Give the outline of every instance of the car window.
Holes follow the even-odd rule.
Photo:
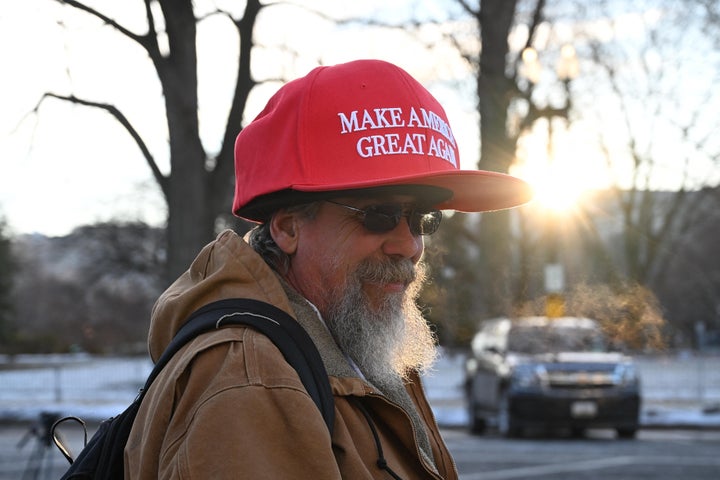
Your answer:
[[[529,354],[538,354],[548,352],[600,352],[606,350],[606,344],[602,335],[599,331],[585,328],[547,326],[534,326],[516,325],[511,328],[508,337],[508,351]]]

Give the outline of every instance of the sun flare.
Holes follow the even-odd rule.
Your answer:
[[[597,189],[598,176],[592,176],[595,172],[591,169],[583,170],[578,163],[570,164],[563,162],[550,165],[539,163],[532,165],[523,164],[513,169],[513,173],[528,182],[532,188],[534,193],[532,204],[545,211],[561,215],[567,215],[575,213],[580,209],[583,198],[587,193]]]
[[[534,202],[545,209],[560,213],[568,212],[576,208],[584,190],[583,185],[574,176],[567,173],[555,171],[550,171],[542,175],[528,179],[535,193]]]
[[[548,145],[548,133],[545,128],[538,128],[518,141],[518,159],[509,172],[523,179],[530,184],[534,192],[533,204],[539,209],[559,215],[570,215],[578,213],[587,193],[603,188],[607,183],[607,176],[602,161],[593,150],[588,148],[589,142],[580,134],[562,129],[551,134],[552,144]]]

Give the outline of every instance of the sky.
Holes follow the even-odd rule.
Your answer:
[[[2,74],[0,130],[0,212],[4,213],[13,232],[66,235],[75,225],[108,219],[117,211],[128,216],[138,213],[140,203],[155,206],[143,213],[149,221],[157,221],[162,203],[150,183],[149,170],[142,164],[136,148],[107,114],[51,100],[43,102],[38,114],[31,113],[46,90],[61,93],[75,92],[97,98],[104,90],[113,88],[129,97],[133,90],[142,91],[142,81],[150,80],[147,69],[132,66],[130,71],[105,67],[117,61],[122,51],[117,45],[112,47],[117,54],[108,57],[102,50],[107,35],[98,33],[96,42],[89,42],[72,31],[72,22],[67,22],[67,30],[57,23],[64,13],[52,2],[17,2],[0,14],[0,40],[5,47],[0,52],[0,63],[8,74]],[[155,151],[164,149],[162,133],[148,137]],[[157,89],[141,102],[158,105],[160,101]],[[136,115],[145,131],[153,128],[149,118],[145,123],[142,115]],[[102,64],[84,59],[103,58]],[[94,26],[80,28],[87,30],[99,30]],[[20,44],[19,49],[6,47]]]
[[[11,234],[40,233],[51,236],[67,235],[76,226],[109,220],[139,220],[162,226],[166,215],[164,201],[138,148],[121,126],[108,113],[47,98],[36,108],[44,92],[71,94],[117,105],[143,137],[164,173],[169,167],[163,99],[156,74],[144,50],[95,19],[50,0],[24,0],[0,11],[0,64],[5,72],[0,79],[0,218],[5,218]],[[400,31],[370,32],[357,26],[341,26],[308,13],[297,6],[269,6],[260,15],[256,31],[256,48],[253,75],[257,78],[293,78],[303,75],[319,63],[332,64],[359,58],[380,58],[399,64],[424,84],[444,106],[459,144],[462,168],[475,168],[479,147],[473,80],[455,52],[443,51],[442,43],[435,41],[432,52]],[[621,130],[625,125],[608,117],[610,109],[597,108],[599,118],[574,118],[571,126],[554,125],[553,163],[548,162],[547,125],[541,122],[518,144],[518,156],[526,165],[511,172],[535,184],[538,199],[553,208],[566,209],[586,190],[608,186],[610,179],[590,123],[598,120]],[[218,150],[232,87],[237,49],[234,27],[220,16],[210,16],[198,26],[199,116],[202,142],[210,154]],[[408,5],[414,6],[413,15],[443,18],[442,2],[388,1],[336,2],[329,0],[306,0],[302,3],[333,15],[398,21],[408,15]],[[145,32],[143,2],[87,1],[138,34]],[[591,103],[579,106],[586,112],[610,102],[607,93],[597,89],[589,73],[581,71],[574,83],[594,93],[584,98]],[[252,118],[281,84],[276,82],[255,87],[245,117]],[[685,154],[666,144],[671,135],[661,135],[652,147],[673,162]],[[615,32],[625,41],[638,35],[638,17],[628,17]],[[566,26],[551,33],[540,32],[540,41],[572,41],[572,30]],[[692,91],[703,92],[713,77],[691,73]],[[196,0],[199,10],[238,4],[230,0]],[[524,45],[523,29],[509,39],[512,49]],[[714,166],[707,165],[693,172],[701,180]],[[623,142],[616,140],[614,156],[622,156]],[[656,63],[662,56],[656,51],[648,63]],[[698,52],[698,60],[707,61],[712,56]],[[680,178],[670,167],[666,178]],[[552,65],[545,65],[545,74],[553,75]],[[624,138],[610,131],[610,140]],[[685,98],[677,102],[693,106]]]
[[[78,225],[117,219],[140,219],[152,224],[162,224],[166,216],[164,202],[138,147],[110,115],[105,112],[46,98],[35,112],[43,93],[48,91],[115,103],[137,128],[165,173],[168,169],[167,133],[159,83],[147,55],[138,47],[95,20],[48,0],[16,2],[0,14],[0,43],[21,47],[0,49],[0,62],[11,74],[0,77],[0,215],[4,215],[12,234],[39,233],[51,236],[65,235]],[[330,64],[363,57],[383,58],[403,66],[421,81],[451,74],[458,65],[421,62],[424,57],[413,54],[422,48],[397,31],[383,36],[359,34],[356,29],[338,27],[330,22],[319,20],[295,7],[272,7],[260,16],[256,37],[260,60],[253,65],[255,78],[284,76],[290,78],[304,75],[320,61]],[[218,151],[234,76],[233,57],[237,56],[234,28],[220,17],[212,17],[201,24],[198,31],[200,124],[202,140],[208,152]],[[439,82],[428,86],[455,118],[455,135],[469,139],[461,145],[461,156],[472,158],[477,150],[474,103],[463,102]],[[144,32],[142,2],[121,3],[99,6],[102,11],[137,33]],[[281,84],[274,83],[254,89],[247,115],[250,119]],[[288,54],[278,53],[274,45],[291,44],[297,52],[317,52],[317,56],[298,56],[288,63]],[[313,36],[296,28],[302,15],[314,19]],[[357,14],[371,14],[382,2],[368,1]],[[306,3],[332,10],[337,4],[319,0]],[[287,8],[283,15],[272,14],[272,8]],[[273,29],[261,28],[272,19]],[[394,11],[386,8],[385,14],[392,18]],[[396,47],[389,51],[388,42]]]

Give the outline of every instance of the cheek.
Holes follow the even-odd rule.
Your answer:
[[[298,255],[303,257],[305,266],[313,271],[325,281],[338,281],[352,269],[352,265],[357,262],[357,257],[361,256],[362,246],[352,240],[344,230],[338,229],[319,235],[314,232],[312,237],[308,237],[299,244]]]
[[[329,314],[330,307],[334,303],[345,287],[345,268],[338,264],[337,257],[334,253],[317,254],[313,253],[302,256],[302,260],[296,257],[297,261],[293,267],[294,271],[295,288],[306,298],[325,316]]]
[[[325,250],[322,254],[315,257],[315,266],[321,278],[323,286],[328,290],[344,284],[346,275],[348,274],[348,268],[347,259],[342,252],[331,250]]]
[[[307,283],[305,288],[312,288],[315,297],[321,297],[326,301],[333,291],[339,288],[343,289],[348,277],[358,266],[361,261],[378,254],[380,247],[379,237],[375,235],[366,235],[361,226],[354,221],[340,222],[335,220],[331,228],[314,228],[318,223],[309,224],[307,228],[302,231],[295,257],[296,267],[301,270],[299,273]]]
[[[294,260],[294,267],[298,270],[294,273],[303,280],[304,288],[311,289],[313,296],[325,298],[325,294],[331,289],[337,286],[343,279],[343,274],[344,270],[342,264],[343,258],[342,253],[335,250],[327,241],[310,244],[300,245]]]

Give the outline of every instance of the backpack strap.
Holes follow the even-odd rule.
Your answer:
[[[280,350],[289,364],[294,367],[307,391],[318,407],[332,437],[334,421],[334,401],[327,374],[318,351],[309,335],[293,318],[278,308],[264,302],[248,299],[226,299],[206,305],[191,315],[156,363],[143,388],[133,402],[120,414],[102,422],[90,441],[86,445],[74,460],[55,429],[59,424],[69,419],[77,420],[84,426],[84,422],[76,417],[68,417],[57,420],[51,427],[52,439],[71,465],[60,480],[79,479],[122,478],[124,461],[123,451],[142,400],[153,381],[174,354],[184,345],[202,333],[234,324],[248,325],[266,335]]]
[[[335,412],[332,392],[324,365],[315,344],[305,330],[292,317],[282,310],[270,304],[258,300],[243,298],[235,298],[221,300],[205,305],[192,314],[173,339],[156,363],[137,399],[141,400],[150,385],[170,359],[179,349],[191,340],[204,332],[230,325],[247,325],[267,336],[280,350],[288,363],[296,370],[306,390],[318,407],[332,437]]]

